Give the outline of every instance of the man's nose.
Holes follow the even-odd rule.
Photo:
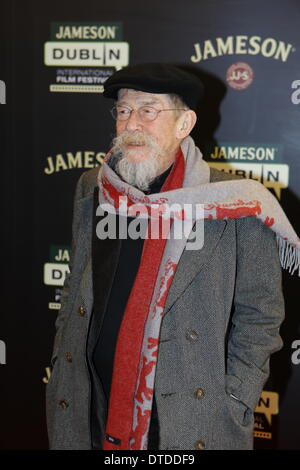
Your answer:
[[[139,130],[142,128],[142,123],[138,113],[136,110],[132,110],[129,118],[126,122],[126,130],[130,131]]]

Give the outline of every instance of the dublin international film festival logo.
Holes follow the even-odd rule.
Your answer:
[[[68,92],[103,93],[103,83],[116,71],[129,64],[129,44],[123,40],[123,33],[122,22],[54,22],[50,26],[51,32],[50,40],[44,44],[44,65],[49,67],[49,92]]]

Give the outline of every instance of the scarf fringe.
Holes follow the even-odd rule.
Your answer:
[[[286,240],[285,240],[277,234],[276,236],[279,252],[280,261],[283,268],[288,270],[292,274],[298,270],[298,276],[300,276],[300,249],[297,247],[292,245]]]

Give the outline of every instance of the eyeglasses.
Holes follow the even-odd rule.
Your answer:
[[[185,111],[185,108],[174,108],[158,110],[152,107],[148,106],[142,106],[136,110],[126,106],[115,105],[111,110],[112,117],[116,120],[123,121],[127,121],[130,117],[133,111],[136,111],[138,115],[142,122],[149,122],[153,121],[157,118],[159,113],[163,111],[174,111],[181,110]]]

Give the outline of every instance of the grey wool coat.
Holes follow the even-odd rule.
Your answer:
[[[160,428],[160,450],[228,449],[244,450],[253,448],[254,411],[269,373],[269,356],[283,345],[278,331],[285,313],[281,282],[281,270],[274,232],[253,216],[237,219],[204,221],[204,247],[200,250],[184,250],[167,298],[161,328],[158,361],[155,380],[155,392]],[[101,320],[93,318],[93,264],[92,255],[93,199],[99,168],[82,173],[77,186],[74,205],[72,252],[70,266],[71,273],[66,279],[56,324],[57,330],[52,359],[53,370],[46,392],[48,435],[51,449],[92,449],[91,427],[93,421],[98,427],[100,436],[104,434],[106,405],[101,385],[92,364],[91,356],[101,327]],[[103,313],[108,295],[111,269],[117,263],[118,252],[110,242],[105,241],[98,256],[103,272]],[[211,168],[211,182],[234,178]],[[96,401],[97,414],[91,413],[92,400]]]

